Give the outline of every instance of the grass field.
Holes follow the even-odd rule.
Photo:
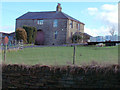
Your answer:
[[[32,65],[36,64],[53,65],[67,65],[72,64],[73,56],[73,47],[37,47],[33,48],[25,48],[22,50],[15,50],[7,52],[6,59],[6,63],[15,64],[15,63],[18,64],[16,63],[23,64],[28,64]],[[76,49],[76,59],[75,63],[78,65],[85,63],[87,64],[93,62],[93,61],[96,62],[103,64],[104,63],[110,63],[108,64],[114,63],[114,64],[118,63],[118,46],[108,47],[95,47],[91,46],[87,47],[81,46],[77,46]]]

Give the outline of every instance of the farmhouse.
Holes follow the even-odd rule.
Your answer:
[[[21,16],[16,19],[16,28],[22,27],[21,28],[25,25],[29,26],[33,26],[37,28],[36,42],[37,44],[52,45],[58,45],[67,43],[71,43],[71,38],[74,33],[79,32],[84,33],[84,26],[85,24],[74,18],[68,15],[63,12],[62,13],[62,8],[60,4],[58,2],[57,8],[56,6],[56,11],[40,12],[28,12],[25,14]]]

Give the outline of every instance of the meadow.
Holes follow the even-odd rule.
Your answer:
[[[6,59],[5,63],[10,64],[23,64],[32,65],[36,64],[47,65],[71,65],[73,61],[73,47],[67,47],[58,46],[54,47],[39,47],[25,48],[21,50],[15,50],[7,51],[6,58]],[[76,49],[75,63],[76,65],[87,64],[93,63],[96,64],[117,64],[118,62],[118,46],[107,47],[103,47],[87,46],[77,46]]]

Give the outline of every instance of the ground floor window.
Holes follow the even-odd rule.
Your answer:
[[[57,39],[58,32],[56,30],[54,33],[54,38]]]
[[[71,32],[71,39],[73,35],[73,32]]]

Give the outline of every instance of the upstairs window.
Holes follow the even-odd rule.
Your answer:
[[[43,20],[37,20],[37,24],[39,25],[43,25]]]
[[[72,29],[73,27],[73,21],[71,19],[70,26]]]
[[[58,20],[56,18],[53,22],[53,27],[57,27],[58,25]]]
[[[80,24],[78,24],[78,30],[80,30]]]

